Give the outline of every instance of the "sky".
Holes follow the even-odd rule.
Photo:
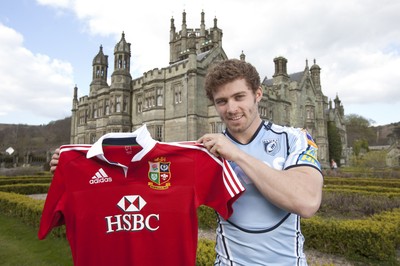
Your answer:
[[[170,20],[174,18],[176,30],[181,30],[182,12],[186,12],[187,28],[200,28],[201,11],[205,11],[206,28],[212,28],[216,17],[218,26],[223,31],[222,46],[229,58],[238,58],[243,51],[247,60],[258,69],[262,80],[266,77],[271,78],[274,73],[274,57],[283,56],[288,60],[287,69],[289,74],[303,71],[307,61],[310,67],[315,59],[321,70],[321,84],[324,95],[333,100],[337,95],[345,108],[345,115],[355,114],[370,120],[374,126],[400,122],[400,0],[340,0],[332,1],[308,0],[196,0],[150,0],[144,1],[120,0],[1,0],[0,5],[0,123],[44,125],[71,115],[73,88],[78,86],[78,97],[88,95],[92,74],[92,62],[102,44],[104,53],[109,56],[109,80],[113,69],[113,49],[124,31],[127,42],[131,42],[131,78],[138,78],[151,69],[168,67],[169,61],[169,40]]]

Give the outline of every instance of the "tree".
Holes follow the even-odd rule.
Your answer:
[[[359,156],[361,152],[365,153],[369,152],[369,145],[367,140],[363,139],[359,139],[353,142],[353,154],[354,152],[355,156]]]
[[[340,167],[340,161],[342,153],[342,144],[341,137],[339,131],[334,122],[328,122],[328,132],[329,152],[329,157],[330,159],[334,159],[338,164]]]
[[[367,143],[374,143],[376,139],[376,132],[371,128],[371,124],[376,122],[373,121],[373,120],[365,118],[359,115],[355,114],[350,114],[345,116],[345,119],[347,135],[348,146],[350,147],[354,147],[354,142],[363,139],[367,141]]]

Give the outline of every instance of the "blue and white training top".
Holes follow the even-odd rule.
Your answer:
[[[227,221],[218,216],[217,241],[216,250],[218,254],[214,265],[292,265],[307,265],[303,249],[304,238],[300,229],[300,216],[288,212],[277,207],[264,198],[254,185],[237,164],[230,162],[232,167],[246,189],[244,193],[233,205],[234,213]],[[278,126],[269,122],[263,122],[248,145],[237,142],[227,131],[225,135],[237,146],[242,150],[261,160],[268,165],[279,170],[283,170],[298,166],[309,166],[320,170],[320,165],[317,159],[317,147],[310,135],[304,129]]]

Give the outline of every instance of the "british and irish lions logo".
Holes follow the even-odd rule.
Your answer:
[[[148,162],[149,164],[149,170],[148,174],[149,180],[152,182],[148,182],[149,187],[153,189],[162,190],[164,190],[169,188],[171,184],[170,183],[171,175],[170,168],[171,162],[159,161],[155,161],[153,162]]]

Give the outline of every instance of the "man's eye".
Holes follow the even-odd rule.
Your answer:
[[[237,95],[236,98],[238,100],[242,99],[246,96],[244,95]]]

